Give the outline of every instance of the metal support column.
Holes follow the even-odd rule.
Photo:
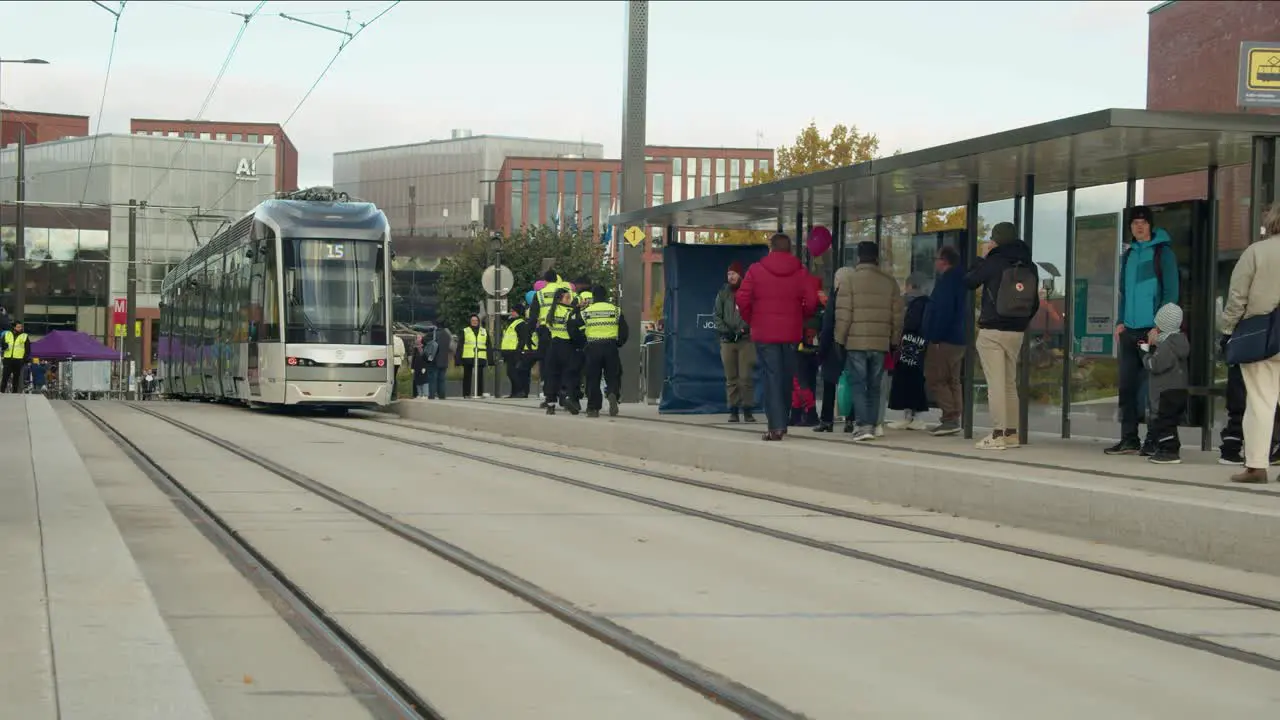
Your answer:
[[[1136,179],[1131,176],[1126,181],[1126,202],[1125,206],[1126,210],[1133,208],[1136,203]],[[1127,212],[1123,219],[1125,227],[1122,235],[1127,238],[1129,236]]]
[[[1021,361],[1018,365],[1018,384],[1019,404],[1018,431],[1021,444],[1028,444],[1029,434],[1030,360],[1030,334],[1024,334]],[[1034,258],[1034,247],[1033,243],[1034,229],[1035,180],[1034,173],[1025,176],[1025,188],[1024,207],[1022,215],[1023,226],[1022,239],[1032,251]]]
[[[135,374],[129,367],[141,368],[140,339],[136,330],[137,306],[137,215],[138,203],[136,199],[130,199],[128,210],[128,241],[127,252],[128,262],[126,270],[126,302],[127,318],[123,341],[125,351],[129,356],[126,360],[126,366],[122,370],[122,377],[127,384],[120,389],[126,392]]]
[[[25,165],[26,137],[25,127],[20,125],[18,132],[16,180],[15,197],[16,202],[15,217],[16,232],[14,262],[14,297],[12,313],[15,320],[23,320],[25,316],[26,291],[25,282],[25,231],[26,169]]]
[[[1023,224],[1022,220],[1023,208],[1023,195],[1017,192],[1014,197],[1013,217],[1012,221],[1016,232],[1019,238],[1023,236]]]
[[[1062,347],[1063,357],[1061,396],[1061,437],[1071,438],[1072,386],[1074,365],[1075,333],[1075,305],[1077,297],[1075,283],[1076,211],[1076,188],[1072,186],[1067,189],[1065,241],[1065,301],[1063,326],[1064,330]]]
[[[644,0],[629,0],[627,27],[627,63],[622,136],[622,169],[620,183],[620,208],[623,213],[643,210],[645,198],[645,160],[647,93],[648,2]],[[617,303],[626,317],[638,324],[643,313],[645,242],[633,247],[627,242],[619,242],[621,290]],[[641,342],[631,343],[620,352],[624,382],[621,388],[621,401],[630,403],[640,401]],[[620,240],[623,228],[617,228],[614,237]]]
[[[833,236],[832,245],[830,252],[830,266],[827,280],[829,292],[834,289],[834,276],[843,263],[844,246],[843,227],[843,186],[838,184],[835,188],[835,198],[832,209],[831,232]]]
[[[1267,209],[1277,198],[1277,185],[1280,185],[1280,162],[1277,162],[1277,139],[1273,136],[1253,137],[1251,197],[1251,218],[1250,243],[1255,242],[1261,238],[1262,219]]]
[[[814,259],[808,251],[807,240],[812,231],[814,223],[816,188],[809,188],[808,193],[806,215],[806,223],[804,226],[804,232],[803,239],[797,238],[797,243],[803,243],[805,248],[804,253],[804,259],[806,265],[811,271]]]
[[[796,196],[796,210],[794,232],[792,236],[793,248],[793,252],[795,256],[803,261],[804,253],[803,234],[805,209],[804,195],[804,191],[797,191]]]
[[[976,331],[975,314],[975,293],[966,291],[965,296],[964,323],[965,355],[962,367],[962,413],[961,422],[964,438],[972,439],[974,435],[974,412],[976,356],[974,340]],[[979,183],[970,183],[966,207],[966,235],[964,248],[960,248],[962,267],[966,268],[972,265],[977,250],[979,190]]]
[[[1205,310],[1212,326],[1216,327],[1217,317],[1218,234],[1219,223],[1217,191],[1218,165],[1212,165],[1207,168],[1206,202],[1207,206],[1206,246],[1202,256],[1208,268],[1208,286],[1205,300],[1206,305]],[[1213,443],[1213,430],[1215,422],[1216,399],[1211,391],[1205,399],[1205,409],[1202,417],[1201,430],[1201,451],[1209,451]],[[1205,357],[1210,358],[1209,369],[1206,385],[1211,388],[1215,386],[1213,374],[1217,364],[1216,359],[1218,351],[1216,333],[1211,333],[1199,338],[1200,347],[1199,352]]]
[[[918,195],[917,194],[916,199],[914,217],[914,222],[912,232],[914,235],[923,232],[924,219],[923,218],[924,213],[922,196]]]

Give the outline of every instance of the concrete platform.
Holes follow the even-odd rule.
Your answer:
[[[1226,481],[1232,469],[1215,465],[1216,455],[1185,448],[1183,466],[1155,466],[1139,458],[1113,458],[1102,455],[1102,438],[1066,441],[1034,436],[1029,446],[997,453],[979,451],[962,438],[935,438],[910,431],[890,431],[886,439],[854,446],[843,433],[821,434],[795,427],[785,443],[760,443],[761,425],[729,425],[719,416],[658,416],[655,406],[625,406],[622,418],[591,420],[562,413],[546,418],[531,400],[409,401],[396,404],[401,418],[519,439],[559,444],[764,479],[1063,535],[1280,575],[1280,485],[1240,487]]]
[[[48,401],[40,395],[0,395],[0,457],[4,458],[0,479],[0,588],[4,609],[0,617],[0,694],[4,716],[32,720],[126,719],[131,720],[205,719],[212,717],[140,572],[80,458]]]

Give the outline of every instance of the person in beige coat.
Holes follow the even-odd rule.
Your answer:
[[[857,247],[858,263],[854,268],[842,268],[834,275],[835,319],[834,340],[846,350],[846,365],[853,398],[853,413],[857,426],[853,435],[854,441],[866,441],[875,438],[875,429],[880,423],[882,385],[886,357],[900,342],[903,319],[903,300],[898,281],[879,267],[879,249],[875,242],[860,242]]]
[[[1266,211],[1263,222],[1264,239],[1252,244],[1242,252],[1232,272],[1226,305],[1222,317],[1222,332],[1231,335],[1242,320],[1274,313],[1280,305],[1280,203],[1275,203]],[[1280,354],[1255,362],[1240,365],[1247,394],[1247,407],[1243,423],[1245,469],[1230,479],[1236,483],[1265,483],[1269,481],[1268,472],[1274,415],[1280,400]]]

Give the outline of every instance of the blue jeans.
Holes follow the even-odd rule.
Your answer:
[[[434,366],[426,368],[426,381],[418,385],[418,396],[430,399],[445,399],[445,391],[446,369]]]
[[[877,351],[852,350],[846,354],[846,369],[849,374],[849,384],[852,390],[853,416],[858,426],[865,427],[873,427],[880,424],[882,383],[886,353]]]
[[[797,343],[756,343],[758,363],[761,371],[764,388],[764,401],[768,430],[773,431],[785,431],[787,427],[793,383],[797,368]]]

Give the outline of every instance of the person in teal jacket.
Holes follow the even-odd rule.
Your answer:
[[[1104,450],[1108,455],[1130,455],[1151,452],[1150,443],[1141,441],[1138,428],[1147,404],[1143,396],[1147,378],[1140,347],[1153,327],[1157,310],[1165,304],[1179,304],[1180,290],[1178,261],[1167,232],[1153,225],[1154,215],[1148,206],[1136,206],[1130,212],[1130,231],[1132,241],[1120,258],[1118,289],[1120,320],[1115,329],[1119,367],[1119,405],[1121,425],[1121,439],[1117,444]]]

